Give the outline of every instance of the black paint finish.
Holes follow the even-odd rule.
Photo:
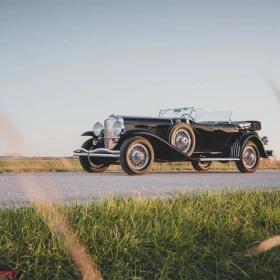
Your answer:
[[[250,128],[246,129],[241,128],[239,124],[248,122],[246,121],[227,123],[211,122],[199,123],[189,122],[194,131],[196,139],[196,145],[193,157],[185,158],[185,160],[192,160],[203,155],[208,157],[212,155],[214,157],[226,155],[230,156],[230,149],[233,142],[240,138],[245,134],[250,132],[257,136],[257,133],[253,131],[261,129],[261,123],[258,121],[249,121],[251,124]],[[123,134],[126,139],[129,134],[131,138],[138,135],[148,139],[153,144],[155,151],[155,158],[158,160],[178,161],[182,160],[179,155],[175,155],[175,150],[177,150],[166,141],[166,132],[170,126],[177,122],[186,122],[186,119],[177,119],[142,117],[122,116],[124,120],[125,130]],[[256,138],[252,138],[259,148],[262,157],[267,157],[264,147],[259,137]],[[122,142],[121,138],[118,147]],[[173,148],[171,150],[169,146]]]
[[[96,137],[93,132],[94,131],[88,131],[84,132],[81,136],[90,136],[96,138]]]
[[[173,124],[173,123],[172,119],[164,118],[143,117],[126,116],[122,116],[122,117],[124,121],[125,130],[136,128],[138,127],[136,126],[147,126],[152,127],[163,126],[167,126],[167,127]]]
[[[190,125],[195,133],[196,145],[193,155],[191,157],[184,154],[168,142],[166,136],[169,127],[178,122],[186,122],[186,119],[175,119],[151,117],[119,116],[123,118],[124,124],[124,129],[117,144],[114,148],[114,150],[119,150],[123,142],[130,137],[140,136],[146,139],[152,144],[155,155],[155,161],[161,162],[168,161],[197,161],[198,158],[203,157],[221,157],[221,160],[230,156],[233,143],[238,142],[242,151],[243,145],[249,140],[254,142],[258,147],[261,157],[266,158],[268,157],[261,140],[256,131],[261,128],[261,123],[258,121],[249,121],[252,126],[245,128],[239,125],[244,124],[248,121],[239,122],[225,123],[212,122],[196,123],[190,120]],[[92,131],[87,131],[81,135],[84,136],[89,136],[96,138]],[[103,138],[98,140],[103,143]]]
[[[181,162],[190,161],[196,161],[196,159],[186,155],[169,143],[153,133],[150,132],[145,130],[137,129],[130,129],[132,130],[127,130],[122,133],[119,145],[121,146],[121,145],[126,139],[137,136],[140,136],[148,140],[152,145],[154,150],[155,160],[156,161],[176,161],[178,162],[183,161]]]

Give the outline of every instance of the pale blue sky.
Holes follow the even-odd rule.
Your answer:
[[[24,153],[20,147],[16,150],[9,147],[7,138],[1,133],[0,148],[0,155],[10,152],[21,152],[29,156],[66,156],[79,147],[85,139],[79,135],[84,131],[90,130],[96,121],[103,122],[110,112],[127,115],[157,115],[160,108],[187,106],[202,107],[206,110],[233,110],[233,120],[254,119],[262,121],[263,129],[259,135],[267,135],[270,140],[270,147],[280,153],[278,146],[280,139],[279,129],[280,105],[264,80],[262,72],[269,74],[280,84],[280,2],[276,0],[260,1],[191,1],[185,0],[113,1],[37,1],[0,1],[0,109],[11,121],[23,137],[27,146]]]

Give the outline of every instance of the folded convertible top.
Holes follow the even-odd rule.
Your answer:
[[[257,131],[261,130],[261,122],[257,121],[238,121],[226,122],[208,121],[204,121],[202,122],[197,122],[196,124],[206,125],[213,126],[213,125],[215,126],[220,125],[218,126],[228,125],[226,126],[230,125],[237,126],[243,129],[247,129],[253,131]]]
[[[258,131],[261,130],[261,122],[257,121],[252,121],[248,120],[250,121],[236,121],[232,122],[232,124],[237,125],[242,128],[243,128],[243,127],[254,131]]]

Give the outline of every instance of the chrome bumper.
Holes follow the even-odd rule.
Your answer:
[[[107,149],[105,148],[100,148],[93,150],[87,150],[83,148],[79,148],[81,149],[76,150],[73,152],[73,156],[83,156],[94,157],[119,158],[120,156],[120,151]]]

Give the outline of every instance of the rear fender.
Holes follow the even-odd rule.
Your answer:
[[[198,160],[186,155],[170,144],[166,141],[158,136],[148,131],[139,129],[130,129],[132,130],[127,130],[122,133],[121,136],[118,146],[122,144],[125,140],[129,138],[138,136],[142,137],[146,139],[150,142],[153,147],[155,156],[155,159],[171,161],[198,161]]]
[[[244,134],[243,134],[240,139],[240,148],[241,152],[243,148],[247,142],[247,141],[251,141],[257,145],[260,155],[260,157],[264,158],[268,158],[268,156],[263,145],[262,141],[259,136],[256,132],[249,132]]]

